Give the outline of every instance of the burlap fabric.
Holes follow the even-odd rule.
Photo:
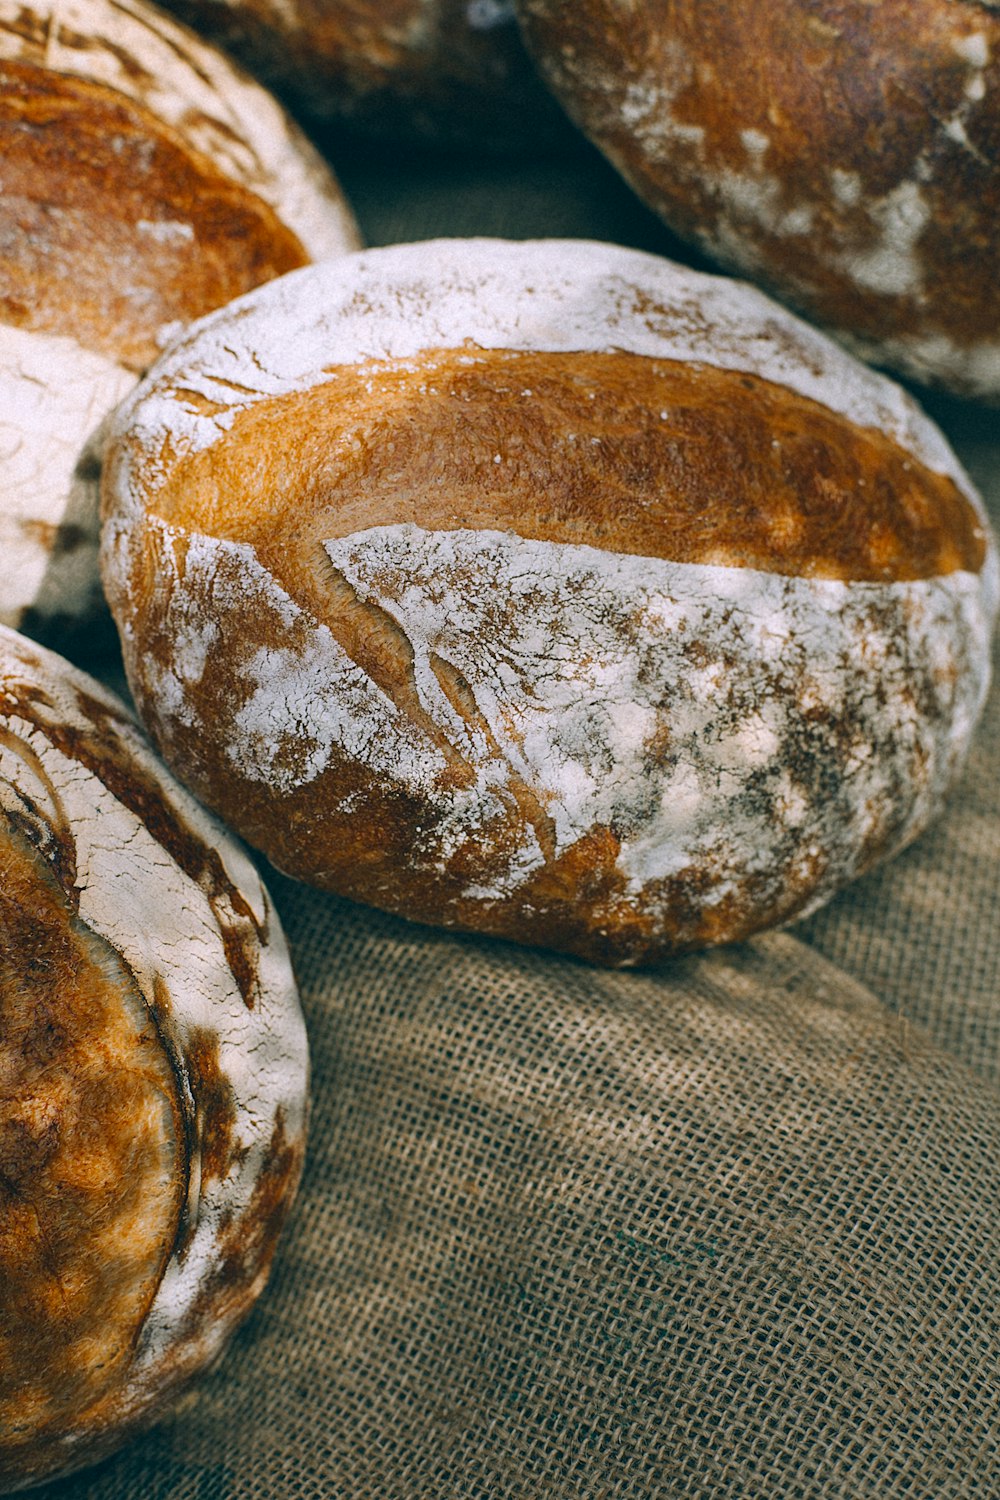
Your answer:
[[[221,1365],[164,1423],[96,1471],[41,1491],[49,1500],[321,1500],[657,1500],[677,1496],[763,1500],[995,1500],[1000,1493],[1000,1218],[998,1214],[1000,1023],[1000,693],[995,690],[969,771],[944,820],[891,868],[871,876],[801,928],[641,974],[600,974],[565,959],[429,932],[271,877],[271,887],[294,948],[312,1037],[315,1096],[308,1174],[267,1295]],[[663,245],[604,171],[587,164],[568,182],[522,173],[459,197],[463,168],[421,181],[394,167],[352,183],[371,240],[444,232],[591,233]],[[938,414],[1000,511],[1000,438],[989,415],[942,407]],[[620,203],[627,233],[608,223]]]

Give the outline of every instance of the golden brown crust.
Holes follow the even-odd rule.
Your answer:
[[[976,391],[977,373],[960,365],[1000,327],[1000,266],[995,229],[1000,210],[1000,14],[964,0],[918,0],[905,4],[722,0],[709,6],[692,0],[664,6],[623,6],[588,0],[569,8],[548,0],[518,0],[527,37],[550,83],[575,118],[669,226],[790,299],[820,322],[850,334],[892,364],[932,379]]]
[[[306,1073],[305,1039],[286,948],[264,892],[244,856],[163,771],[123,707],[91,680],[7,630],[0,630],[0,1111],[0,1491],[41,1482],[95,1461],[165,1411],[181,1386],[210,1363],[262,1289],[303,1158]]]
[[[935,811],[962,757],[985,690],[998,568],[978,499],[943,440],[897,391],[751,291],[608,246],[437,243],[378,251],[276,283],[181,341],[121,416],[106,468],[105,576],[138,706],[176,770],[251,841],[288,872],[409,917],[559,947],[607,963],[640,962],[705,942],[727,941],[814,907],[878,857],[907,843]]]
[[[0,1481],[33,1472],[33,1455],[79,1426],[99,1433],[117,1395],[177,1231],[187,1181],[187,1152],[171,1060],[138,991],[109,946],[81,925],[42,861],[8,825],[0,829],[0,1432]]]
[[[978,515],[951,478],[928,469],[879,430],[862,429],[814,401],[753,375],[620,353],[542,353],[468,349],[426,352],[415,360],[338,368],[322,386],[245,408],[215,445],[178,463],[155,500],[158,515],[186,531],[249,542],[283,586],[320,620],[334,621],[344,601],[332,594],[323,542],[372,527],[411,523],[427,529],[503,530],[534,539],[589,545],[622,554],[752,568],[793,576],[895,582],[981,569],[987,541]]]
[[[165,325],[198,317],[256,285],[307,262],[299,240],[258,196],[231,180],[146,109],[109,88],[25,63],[0,62],[0,154],[3,160],[3,192],[0,196],[0,318],[35,331],[64,334],[139,371],[158,354],[157,331]]]

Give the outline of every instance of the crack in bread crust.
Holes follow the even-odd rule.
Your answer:
[[[184,530],[249,542],[278,576],[294,574],[286,562],[289,544],[300,549],[307,580],[306,546],[377,526],[410,522],[426,529],[507,529],[527,538],[589,543],[611,552],[854,581],[900,581],[982,568],[987,542],[979,516],[950,476],[935,472],[876,429],[862,429],[807,398],[752,375],[624,353],[540,353],[468,349],[424,352],[418,359],[335,369],[314,390],[270,398],[245,408],[212,447],[180,459],[153,501],[163,520]],[[337,611],[322,582],[309,593],[317,617],[332,618]],[[258,513],[254,500],[263,490],[269,503]]]

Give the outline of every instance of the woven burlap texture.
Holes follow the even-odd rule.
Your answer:
[[[641,974],[601,974],[568,960],[418,929],[270,876],[296,959],[312,1038],[315,1097],[307,1177],[267,1295],[219,1367],[160,1425],[96,1471],[38,1492],[54,1500],[652,1500],[944,1500],[1000,1496],[1000,1221],[998,1217],[1000,1025],[1000,694],[995,690],[967,773],[944,819],[889,869],[874,873],[801,928]],[[969,440],[964,453],[997,500],[1000,447]]]
[[[574,963],[424,932],[275,882],[300,965],[313,1037],[316,1095],[309,1176],[269,1294],[221,1368],[166,1424],[90,1477],[58,1488],[90,1497],[433,1497],[900,1496],[986,1496],[1000,1471],[996,1325],[997,1221],[989,1215],[1000,1159],[996,1102],[964,1067],[791,936],[776,935],[737,949],[689,959],[658,976],[595,974]]]

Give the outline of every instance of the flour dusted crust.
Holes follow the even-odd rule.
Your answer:
[[[709,941],[724,941],[810,910],[853,875],[912,839],[937,808],[962,759],[986,691],[997,560],[979,499],[941,435],[904,393],[752,290],[619,248],[572,241],[519,245],[482,241],[391,247],[285,277],[202,322],[172,349],[118,416],[105,481],[104,577],[140,711],[180,774],[286,870],[412,917],[564,948],[604,962],[636,962]]]
[[[569,132],[559,108],[541,85],[521,41],[511,0],[341,0],[170,0],[168,7],[201,34],[218,41],[254,73],[315,118],[338,121],[382,139],[422,139],[449,144],[459,143],[492,153],[547,145]]]
[[[38,0],[28,5],[0,2],[0,243],[0,468],[5,498],[0,515],[0,542],[13,564],[0,597],[0,620],[44,631],[90,617],[101,598],[96,565],[98,430],[101,420],[182,324],[261,282],[307,262],[356,248],[359,240],[350,211],[328,169],[271,97],[206,44],[151,7],[127,0]]]
[[[836,5],[803,0],[637,6],[594,0],[567,7],[552,0],[517,0],[525,34],[545,77],[572,115],[638,192],[676,232],[695,240],[716,259],[770,287],[866,356],[924,382],[995,403],[1000,400],[1000,262],[996,226],[1000,212],[1000,8],[977,0],[921,0],[874,4],[861,0]]]
[[[109,88],[149,111],[234,180],[267,202],[299,240],[308,259],[319,259],[358,247],[358,232],[352,213],[327,165],[274,99],[206,41],[140,0],[0,0],[0,59],[33,65]]]
[[[121,704],[96,683],[17,634],[0,626],[0,1014],[0,1485],[5,1493],[90,1463],[158,1414],[185,1381],[211,1361],[264,1286],[279,1231],[298,1181],[303,1156],[307,1077],[306,1037],[284,938],[259,878],[241,850],[158,763]]]

